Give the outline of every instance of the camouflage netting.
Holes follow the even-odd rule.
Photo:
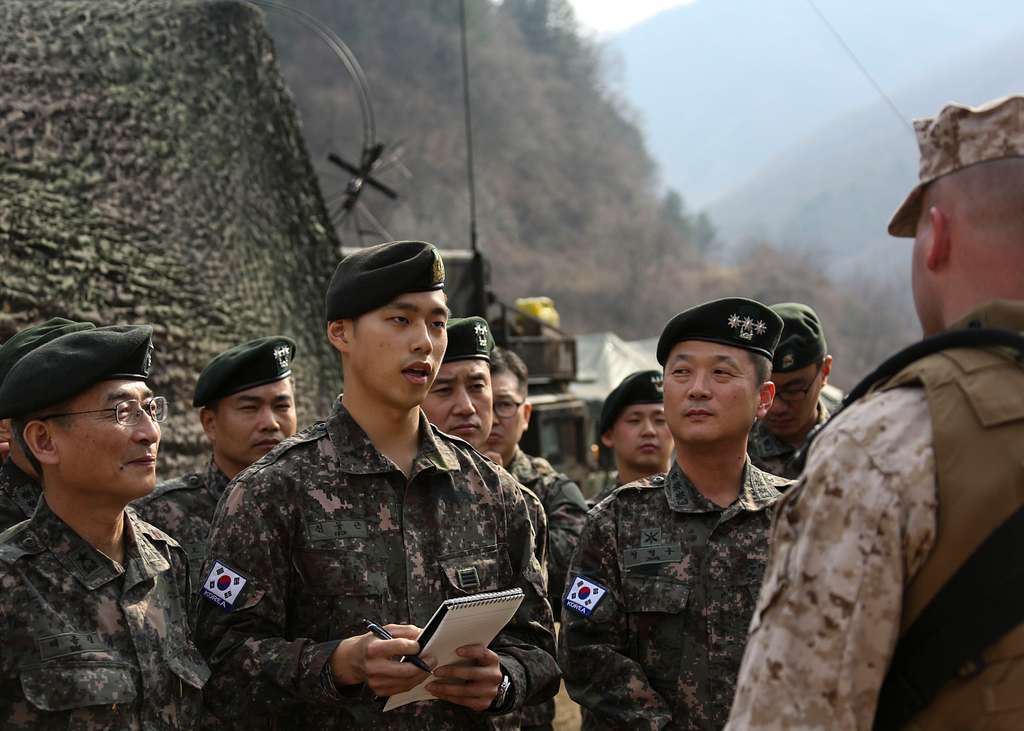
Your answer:
[[[156,327],[153,387],[172,399],[172,414],[164,429],[160,474],[167,478],[205,460],[206,447],[190,400],[200,368],[218,351],[255,336],[282,332],[296,339],[299,349],[295,367],[300,426],[326,411],[340,384],[339,368],[323,336],[322,296],[336,260],[337,245],[261,15],[243,3],[160,0],[50,1],[4,0],[0,5],[0,341],[29,324],[57,315],[105,324],[150,322]]]

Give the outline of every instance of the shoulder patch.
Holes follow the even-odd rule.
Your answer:
[[[199,594],[227,611],[232,611],[237,601],[242,594],[249,580],[244,575],[228,566],[219,560],[215,560],[210,572],[206,578]]]
[[[564,607],[571,610],[584,617],[589,618],[598,605],[604,598],[607,593],[607,589],[598,583],[582,575],[576,575],[572,583],[567,590],[563,600]]]

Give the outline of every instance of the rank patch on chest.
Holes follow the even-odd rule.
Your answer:
[[[233,609],[247,583],[247,578],[218,560],[214,562],[213,566],[200,591],[201,595],[224,609],[229,611]]]
[[[590,617],[597,606],[604,598],[607,592],[606,588],[583,576],[577,576],[563,599],[563,606],[585,617]]]

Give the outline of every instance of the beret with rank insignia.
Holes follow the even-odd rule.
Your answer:
[[[20,359],[12,368],[0,386],[0,419],[25,416],[70,399],[99,382],[107,380],[148,380],[152,359],[152,326],[111,326],[82,330],[63,335],[37,348]]]
[[[214,357],[202,371],[197,380],[193,402],[194,407],[206,406],[224,397],[252,388],[284,379],[293,374],[290,366],[296,351],[296,343],[290,338],[283,336],[270,336],[256,339],[234,347]]]
[[[612,428],[621,413],[628,407],[635,404],[652,404],[663,403],[664,399],[663,373],[656,370],[635,372],[626,377],[606,398],[603,404],[598,425],[598,435],[603,434]]]
[[[327,321],[354,318],[388,304],[402,294],[443,289],[445,281],[444,263],[435,245],[420,241],[397,241],[364,248],[345,257],[337,266],[327,290],[325,300]]]
[[[781,303],[772,306],[772,310],[782,318],[784,324],[781,338],[774,352],[773,371],[782,373],[795,371],[810,365],[819,363],[827,353],[827,345],[820,320],[814,310],[806,305],[798,303]]]
[[[472,359],[479,359],[490,362],[491,353],[495,345],[493,338],[487,323],[482,317],[473,316],[465,318],[453,318],[448,321],[447,328],[448,342],[443,359],[443,363]]]
[[[657,350],[657,361],[664,366],[671,349],[680,341],[693,340],[713,342],[747,350],[772,359],[774,350],[779,341],[783,325],[782,319],[770,308],[754,300],[734,297],[715,300],[690,308],[672,318],[666,325],[659,339]]]
[[[95,328],[94,324],[90,322],[78,322],[59,317],[55,317],[43,323],[25,328],[21,330],[12,336],[0,346],[0,383],[2,383],[7,374],[18,360],[31,351],[60,336],[74,332]]]

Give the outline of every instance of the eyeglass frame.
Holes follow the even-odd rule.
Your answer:
[[[517,401],[511,399],[507,400],[502,399],[499,403],[506,404],[514,404],[513,408],[506,414],[501,413],[498,407],[499,401],[495,399],[492,403],[492,408],[495,415],[503,419],[512,418],[521,406],[526,403],[527,399],[525,397],[524,399]]]
[[[144,407],[143,402],[136,398],[124,400],[116,403],[114,407],[109,408],[52,414],[39,417],[35,420],[43,421],[54,418],[76,415],[110,412],[114,411],[114,422],[122,426],[134,426],[138,424],[143,412],[147,413],[152,421],[157,424],[162,423],[166,420],[168,411],[168,403],[166,397],[157,395],[147,399],[148,406]],[[118,419],[117,412],[123,405],[135,402],[137,406],[134,412],[140,415],[132,421],[126,422]],[[154,412],[154,405],[160,401],[163,405],[163,413],[159,419]]]
[[[790,405],[797,405],[803,402],[807,397],[808,392],[813,388],[818,377],[822,372],[825,360],[823,359],[817,363],[817,368],[808,386],[802,389],[796,389],[776,390],[775,397]]]

